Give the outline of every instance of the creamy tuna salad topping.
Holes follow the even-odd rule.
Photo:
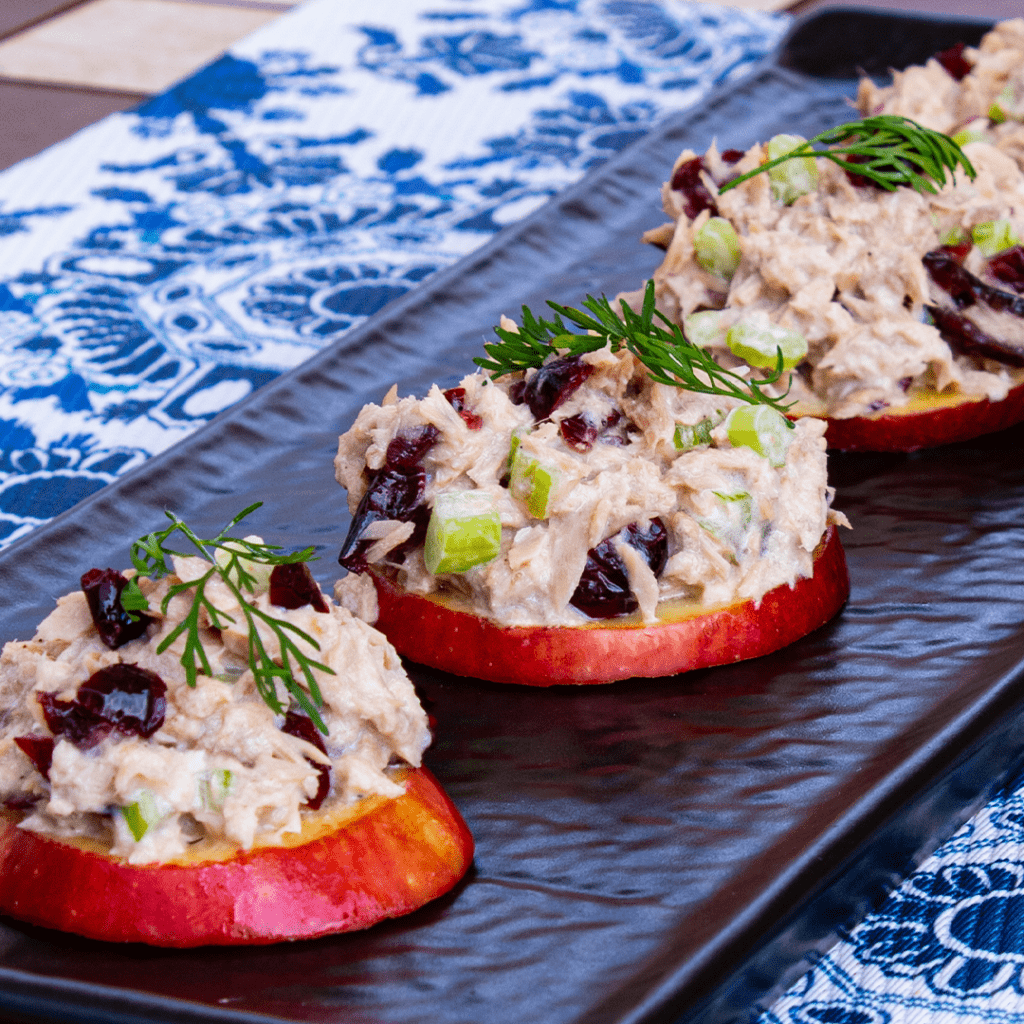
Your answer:
[[[855,155],[846,166],[811,156],[779,164],[726,190],[727,183],[804,143],[799,136],[780,135],[743,153],[711,147],[703,156],[685,150],[663,190],[663,206],[672,221],[646,236],[667,252],[655,275],[658,308],[726,365],[772,365],[766,355],[781,347],[788,364],[796,368],[790,393],[798,412],[841,418],[919,405],[935,396],[1001,400],[1024,376],[1024,172],[1024,19],[994,29],[978,49],[960,49],[897,75],[893,86],[882,90],[864,81],[858,101],[867,118],[846,127],[900,122],[905,116],[955,136],[965,160],[948,176],[886,190],[856,171],[870,158]],[[638,307],[643,293],[625,297]]]
[[[25,814],[20,827],[58,838],[85,837],[136,865],[179,858],[202,840],[226,841],[237,848],[272,845],[301,830],[304,818],[373,795],[396,797],[403,791],[388,767],[403,763],[417,767],[429,739],[426,716],[394,650],[387,640],[345,609],[325,599],[304,563],[282,556],[253,536],[207,547],[222,571],[206,558],[160,553],[168,572],[147,575],[95,569],[82,576],[82,590],[63,596],[30,641],[6,643],[0,656],[0,804]]]
[[[742,599],[759,600],[768,590],[812,573],[813,554],[830,520],[823,422],[806,418],[793,428],[776,409],[746,392],[702,393],[652,379],[657,374],[624,344],[579,351],[562,335],[540,365],[498,376],[478,371],[447,392],[434,385],[425,398],[399,397],[394,387],[379,405],[367,405],[339,442],[335,476],[346,489],[353,520],[339,560],[351,572],[336,588],[340,599],[373,613],[368,571],[389,574],[410,593],[440,596],[500,624],[576,626],[617,616],[653,623],[673,599],[706,609]],[[516,324],[504,318],[499,335],[516,338]],[[602,343],[591,334],[577,349]],[[696,370],[695,381],[708,382],[707,370]]]

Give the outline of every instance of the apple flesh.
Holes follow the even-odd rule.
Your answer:
[[[1002,401],[967,399],[960,396],[936,396],[929,402],[877,413],[870,416],[828,420],[826,439],[828,448],[834,450],[884,452],[908,452],[970,439],[1001,430],[1024,420],[1024,384],[1017,384]]]
[[[849,595],[849,579],[843,550],[835,527],[830,525],[816,551],[812,576],[770,590],[759,602],[745,601],[706,611],[668,609],[657,624],[625,624],[607,620],[574,627],[507,627],[447,604],[439,597],[408,594],[386,578],[373,573],[380,609],[375,627],[384,633],[400,653],[417,662],[452,673],[497,682],[539,686],[602,683],[639,676],[656,677],[753,658],[780,649],[829,621],[840,609]]]
[[[159,865],[132,865],[73,841],[59,841],[17,828],[13,814],[0,817],[0,911],[23,921],[98,939],[173,947],[270,943],[366,928],[384,919],[409,913],[451,889],[469,868],[474,844],[465,823],[430,772],[417,768],[404,776],[405,793],[397,798],[368,797],[339,811],[307,816],[302,834],[285,836],[288,845],[256,848],[205,859],[200,854]]]

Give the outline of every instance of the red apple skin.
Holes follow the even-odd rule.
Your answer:
[[[833,450],[875,452],[907,452],[967,440],[1004,429],[1024,420],[1024,383],[1012,388],[1005,399],[995,402],[987,400],[965,400],[957,404],[907,413],[892,412],[845,419],[829,419],[826,435],[827,447]]]
[[[400,653],[414,661],[458,675],[498,682],[541,686],[603,683],[640,676],[657,677],[753,658],[780,649],[824,624],[838,613],[849,595],[849,579],[844,553],[835,527],[830,525],[816,551],[813,575],[768,592],[756,607],[754,601],[744,601],[694,617],[648,625],[615,625],[606,621],[577,627],[503,627],[485,618],[449,607],[438,600],[406,593],[386,579],[373,574],[381,610],[375,626],[385,634]]]
[[[262,944],[366,928],[387,918],[409,913],[451,889],[469,868],[474,846],[467,826],[432,774],[421,768],[406,775],[406,794],[394,799],[367,797],[368,811],[349,818],[343,826],[291,847],[262,847],[218,861],[137,866],[17,828],[12,819],[0,817],[0,911],[27,922],[98,939],[173,947]]]

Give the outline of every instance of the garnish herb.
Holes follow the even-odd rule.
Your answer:
[[[594,315],[549,301],[556,315],[553,321],[537,318],[527,306],[522,308],[522,324],[518,332],[495,327],[500,342],[483,345],[490,359],[477,358],[473,361],[495,377],[541,366],[551,354],[580,355],[610,345],[615,353],[625,347],[646,367],[651,378],[658,382],[698,393],[737,398],[749,403],[766,405],[783,412],[789,405],[764,393],[762,388],[779,380],[783,371],[783,355],[778,351],[775,369],[759,379],[750,379],[720,366],[708,352],[688,340],[682,329],[655,308],[654,281],[647,281],[642,311],[637,313],[621,300],[621,317],[606,298],[597,299],[588,295],[582,305]],[[573,333],[567,327],[564,318],[587,333]]]
[[[832,128],[817,135],[783,155],[760,165],[757,169],[734,178],[719,187],[719,195],[743,182],[786,161],[811,156],[825,158],[889,191],[893,191],[899,186],[910,186],[919,192],[937,193],[936,182],[939,186],[946,184],[946,171],[955,172],[959,165],[972,180],[977,173],[958,144],[948,136],[923,126],[905,117],[894,115],[878,115]],[[832,148],[814,149],[815,144]]]
[[[200,611],[205,610],[213,627],[221,630],[236,619],[215,607],[206,595],[207,584],[215,577],[225,584],[238,601],[248,634],[248,661],[260,696],[277,715],[287,711],[278,698],[274,679],[278,679],[324,735],[328,732],[318,710],[324,703],[312,669],[316,668],[333,675],[333,669],[308,657],[289,634],[297,636],[319,651],[317,641],[293,624],[266,613],[245,597],[254,593],[258,582],[246,563],[273,566],[311,560],[313,547],[289,554],[280,553],[279,546],[254,542],[228,533],[263,503],[259,502],[244,509],[213,539],[200,539],[181,518],[169,511],[165,512],[172,525],[142,537],[132,544],[130,555],[137,574],[121,592],[121,605],[130,613],[148,609],[148,603],[138,584],[139,577],[158,579],[174,572],[170,557],[189,555],[165,544],[174,533],[180,533],[201,557],[211,562],[209,570],[196,580],[172,584],[161,605],[164,615],[173,597],[192,591],[192,603],[185,618],[161,642],[156,652],[163,653],[180,635],[185,634],[185,648],[180,660],[189,685],[195,687],[198,673],[211,675],[211,667],[200,634]],[[269,627],[280,643],[282,665],[278,665],[269,654],[257,628],[258,621]],[[297,680],[300,673],[308,690]]]

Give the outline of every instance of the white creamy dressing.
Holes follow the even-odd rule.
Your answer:
[[[160,642],[186,614],[191,600],[175,596],[164,618],[158,610],[170,584],[199,577],[209,566],[199,558],[175,559],[176,576],[141,583],[155,618],[146,635],[111,651],[100,640],[82,591],[63,596],[29,642],[8,642],[0,655],[0,804],[37,798],[21,827],[54,837],[85,836],[111,842],[111,854],[137,864],[178,858],[199,838],[225,839],[243,849],[272,844],[301,829],[307,801],[317,793],[318,775],[310,761],[331,764],[331,789],[324,807],[350,803],[371,794],[395,798],[404,790],[384,772],[393,760],[418,766],[429,738],[426,716],[393,648],[386,639],[347,610],[331,603],[326,614],[307,606],[292,610],[270,605],[267,593],[257,593],[253,603],[276,618],[292,623],[317,641],[319,650],[297,637],[296,642],[309,657],[330,667],[334,674],[313,669],[324,700],[327,757],[310,743],[280,730],[281,721],[258,694],[250,669],[240,607],[226,586],[210,586],[213,603],[235,619],[235,628],[212,630],[204,612],[202,638],[213,676],[199,675],[195,688],[189,687],[180,660],[185,639],[181,636],[161,655],[155,651]],[[14,741],[17,736],[50,737],[37,694],[49,691],[62,700],[73,700],[79,685],[100,669],[122,661],[155,672],[168,687],[164,724],[148,740],[113,732],[94,747],[82,750],[64,736],[56,739],[48,783]],[[146,794],[162,818],[137,841],[120,810]],[[262,626],[260,633],[275,659],[281,653],[274,633]],[[289,696],[281,685],[278,695],[287,708]]]
[[[724,330],[757,314],[805,336],[810,350],[798,369],[790,397],[800,400],[800,411],[841,419],[906,405],[916,396],[939,392],[1000,401],[1024,374],[993,360],[955,354],[925,317],[925,305],[951,306],[949,297],[931,281],[921,259],[958,229],[968,235],[977,224],[1008,219],[1019,239],[1024,236],[1024,126],[1018,121],[987,125],[984,138],[962,147],[978,173],[973,182],[961,172],[935,195],[900,186],[893,193],[855,184],[832,162],[818,158],[819,187],[787,206],[772,196],[768,174],[761,174],[718,197],[716,183],[758,167],[766,158],[763,147],[755,144],[736,164],[725,164],[714,145],[704,156],[704,182],[737,233],[742,256],[736,273],[728,283],[707,273],[696,262],[693,238],[710,216],[705,210],[691,221],[685,214],[685,197],[665,183],[662,203],[672,222],[648,233],[647,240],[666,247],[666,257],[655,274],[658,307],[678,323],[696,310],[721,308],[722,337],[709,345],[723,366],[739,364],[726,345]],[[1024,18],[993,29],[978,49],[966,48],[965,56],[975,69],[958,83],[935,61],[894,74],[894,84],[884,89],[862,80],[858,100],[862,115],[901,114],[947,134],[986,114],[1005,86],[1015,83],[1024,98]],[[963,313],[994,338],[1024,347],[1024,324],[1010,313],[995,314],[978,304]],[[964,264],[972,273],[1006,291],[1008,286],[986,276],[985,263],[976,246]],[[639,309],[642,291],[624,297]],[[688,149],[678,158],[676,166],[696,155]]]
[[[702,395],[653,382],[632,354],[604,349],[582,357],[595,368],[591,376],[546,419],[536,424],[528,406],[512,404],[509,376],[492,381],[483,372],[464,377],[465,408],[483,419],[481,429],[470,429],[435,385],[424,399],[397,397],[393,388],[381,405],[366,405],[340,442],[335,465],[337,481],[348,490],[349,508],[354,514],[375,473],[384,465],[388,443],[401,432],[431,424],[439,429],[439,439],[422,462],[426,475],[425,503],[432,507],[439,494],[457,489],[486,492],[498,510],[502,528],[500,554],[490,562],[459,574],[430,574],[421,547],[396,558],[389,553],[408,536],[407,523],[375,524],[370,565],[394,573],[401,586],[411,593],[458,595],[472,610],[503,625],[580,625],[594,621],[570,604],[590,550],[634,522],[643,526],[660,516],[668,533],[668,564],[658,580],[636,550],[620,540],[615,544],[626,566],[630,587],[640,606],[638,619],[655,621],[659,602],[680,598],[709,608],[742,599],[758,600],[769,590],[812,574],[812,556],[830,520],[831,490],[827,485],[824,422],[805,418],[790,432],[785,464],[777,469],[749,447],[732,447],[721,421],[741,400]],[[557,473],[557,483],[545,518],[535,518],[505,484],[513,433],[519,437],[520,451]],[[621,445],[599,438],[588,453],[574,450],[559,436],[559,422],[584,411],[602,421],[615,410],[624,418],[608,434],[626,437]],[[677,424],[695,425],[708,416],[715,424],[710,445],[679,451],[672,442]],[[369,588],[367,577],[350,574],[338,587],[339,598],[354,608]]]

